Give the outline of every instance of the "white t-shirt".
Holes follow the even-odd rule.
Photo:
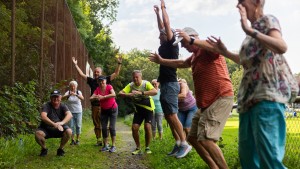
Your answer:
[[[71,95],[71,96],[68,97],[66,101],[66,104],[69,109],[72,113],[82,113],[82,109],[81,100],[76,96]],[[77,92],[76,90],[76,94],[81,95],[82,95],[82,92],[78,90]],[[68,90],[65,94],[65,95],[69,95],[70,90],[69,92]]]

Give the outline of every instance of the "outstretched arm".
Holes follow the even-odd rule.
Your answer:
[[[189,68],[190,66],[188,62],[188,59],[184,60],[174,59],[166,59],[162,58],[159,54],[155,53],[151,53],[149,57],[149,60],[158,64],[164,65],[169,67],[178,68]]]
[[[122,61],[122,55],[119,55],[117,59],[118,59],[118,64],[116,68],[114,73],[112,75],[111,73],[110,79],[111,81],[117,77],[119,75],[121,67]]]
[[[154,10],[156,14],[158,26],[159,31],[163,29],[164,27],[163,23],[160,17],[159,10],[159,8],[156,4],[154,7]]]
[[[164,0],[161,0],[161,5],[162,15],[164,27],[167,35],[167,39],[170,40],[173,38],[173,33],[171,29],[168,15],[166,11],[166,8]]]
[[[84,74],[77,64],[77,59],[76,61],[75,57],[72,57],[72,60],[74,64],[76,69],[80,75],[82,77],[86,80],[87,79],[87,75]]]

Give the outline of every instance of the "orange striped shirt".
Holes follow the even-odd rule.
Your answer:
[[[233,96],[233,89],[231,81],[229,75],[225,59],[224,57],[218,54],[213,53],[199,48],[200,49],[187,59],[188,64],[192,67],[192,72],[194,83],[196,100],[198,108],[207,108],[215,101],[220,97],[225,96]]]

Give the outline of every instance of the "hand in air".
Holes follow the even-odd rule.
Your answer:
[[[155,52],[156,53],[151,53],[149,57],[147,58],[152,62],[154,62],[159,64],[161,59],[161,56]]]
[[[208,37],[206,41],[216,49],[218,53],[223,54],[227,52],[227,49],[223,42],[222,42],[220,38],[217,38],[213,36],[209,37]]]

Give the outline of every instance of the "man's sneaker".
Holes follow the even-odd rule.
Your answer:
[[[101,151],[105,152],[103,151],[109,151],[109,148],[108,147],[104,145],[101,149]]]
[[[172,151],[167,154],[170,156],[174,156],[179,152],[179,148],[181,148],[176,144],[175,144]]]
[[[80,141],[79,140],[75,140],[77,141],[73,144],[75,145],[79,145],[80,143]]]
[[[140,149],[136,148],[136,150],[132,152],[132,155],[135,155],[142,154],[142,151]]]
[[[57,148],[57,156],[64,156],[65,153],[63,149],[59,148],[58,150]]]
[[[184,157],[191,151],[192,147],[193,146],[187,145],[181,145],[177,154],[176,153],[176,158],[183,158]]]
[[[152,152],[148,146],[145,150],[146,155],[147,154],[151,154]]]
[[[70,144],[71,145],[75,145],[76,144],[75,140],[72,140]]]
[[[111,149],[110,147],[109,152],[113,152],[111,153],[116,152],[116,147],[115,146],[111,146]]]
[[[40,155],[39,156],[43,157],[47,155],[48,151],[48,149],[42,149]]]

